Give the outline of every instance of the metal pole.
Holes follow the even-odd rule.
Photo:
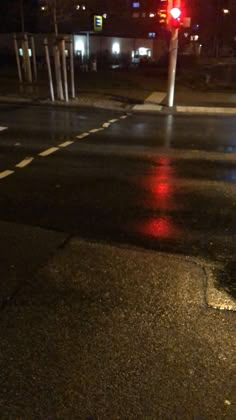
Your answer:
[[[23,81],[22,76],[21,66],[20,64],[19,53],[17,41],[16,34],[13,35],[14,46],[16,58],[18,73],[18,75],[20,83],[24,82]]]
[[[175,84],[176,72],[177,61],[178,47],[178,34],[179,30],[175,28],[176,29],[172,29],[170,45],[169,54],[169,61],[168,82],[168,91],[167,93],[168,107],[173,107],[174,103]]]
[[[63,75],[64,83],[65,101],[67,102],[69,101],[68,92],[68,84],[67,73],[66,58],[65,43],[65,39],[62,39],[61,41],[61,45],[62,63]]]
[[[74,100],[75,98],[75,87],[74,70],[74,49],[73,40],[73,36],[72,34],[70,41],[70,61],[71,79],[71,95]]]
[[[49,83],[50,91],[52,102],[56,101],[55,100],[54,91],[52,75],[50,59],[48,44],[48,41],[46,37],[44,40],[44,42],[45,50],[47,66],[48,67]]]
[[[37,69],[36,56],[35,45],[34,38],[32,35],[30,38],[31,42],[32,54],[33,61],[34,77],[35,81],[37,81]]]

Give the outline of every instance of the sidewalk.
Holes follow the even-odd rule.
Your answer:
[[[1,313],[1,341],[0,364],[1,373],[0,410],[1,418],[126,419],[145,418],[162,419],[219,418],[235,419],[233,362],[234,352],[234,312],[215,309],[207,303],[209,273],[211,269],[203,264],[185,257],[87,242],[73,238],[32,277],[5,306]]]
[[[177,86],[176,88],[174,106],[172,112],[182,113],[213,114],[236,115],[236,94],[219,92],[207,92],[197,91],[183,87]],[[169,113],[170,111],[167,106],[167,92],[154,92],[145,99],[143,104],[134,106],[134,111],[149,112],[164,112]]]
[[[85,106],[126,111],[143,112],[160,112],[167,113],[171,112],[186,113],[198,113],[236,114],[236,93],[218,91],[194,89],[181,85],[177,80],[175,94],[175,106],[170,110],[167,106],[166,99],[167,85],[166,80],[162,75],[158,78],[150,77],[134,73],[123,72],[117,73],[113,72],[103,73],[99,73],[88,74],[80,74],[76,83],[76,99],[72,100],[68,103],[57,101],[53,105],[60,106]],[[38,84],[33,89],[28,86],[20,87],[16,80],[4,80],[0,78],[0,102],[10,102],[44,104],[52,104],[49,95],[48,83],[45,81]]]

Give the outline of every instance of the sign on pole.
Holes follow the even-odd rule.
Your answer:
[[[103,30],[103,16],[99,15],[94,15],[93,20],[93,27],[94,31],[98,32]]]

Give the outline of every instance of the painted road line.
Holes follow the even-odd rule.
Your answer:
[[[34,157],[30,157],[26,158],[17,164],[14,166],[18,168],[23,168],[30,164],[34,159]]]
[[[44,157],[49,155],[57,151],[58,150],[60,149],[57,147],[53,147],[51,148],[50,148],[38,154],[38,156]]]
[[[94,129],[92,129],[88,132],[92,133],[95,133],[100,131],[104,129],[105,128],[98,128]]]
[[[6,170],[2,172],[0,172],[0,179],[2,179],[14,173],[14,171],[10,170]]]
[[[58,147],[64,148],[74,143],[74,141],[67,141],[58,145],[60,146]]]
[[[4,127],[0,126],[0,131],[4,131],[4,130],[8,129],[8,127]]]
[[[104,123],[102,127],[104,128],[108,128],[110,125],[110,123],[106,122],[108,123]]]
[[[76,138],[81,139],[86,137],[89,136],[89,133],[83,133],[77,136],[76,137]]]
[[[121,119],[125,119],[129,117],[126,115],[124,115],[119,118]]]
[[[108,121],[110,123],[114,123],[118,121],[118,119],[112,119]]]

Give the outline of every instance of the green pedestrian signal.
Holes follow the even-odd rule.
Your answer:
[[[100,15],[94,15],[93,23],[94,31],[102,31],[103,27],[103,17]]]

